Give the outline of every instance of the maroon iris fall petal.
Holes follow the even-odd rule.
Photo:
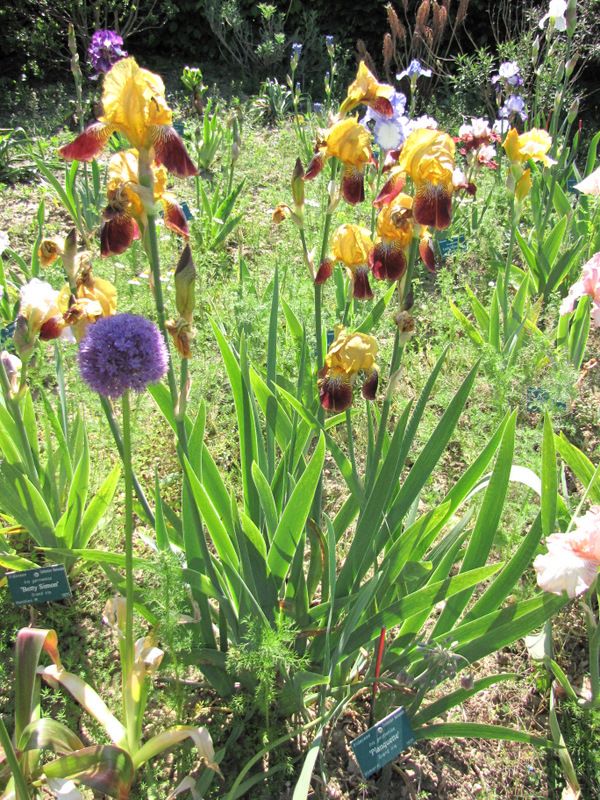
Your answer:
[[[333,271],[333,260],[325,258],[321,263],[315,277],[315,284],[322,284],[326,282],[331,276]]]
[[[304,175],[304,180],[312,180],[322,171],[325,161],[324,157],[322,153],[316,153],[313,157],[307,167],[306,171]]]
[[[173,202],[164,201],[164,219],[166,227],[187,239],[189,236],[189,228],[185,216],[181,207],[177,203]]]
[[[392,105],[389,99],[383,97],[379,97],[367,104],[377,113],[385,117],[390,117],[394,115],[394,110]]]
[[[322,377],[319,378],[318,384],[320,400],[322,407],[327,411],[337,413],[347,410],[352,404],[352,382],[345,376],[330,376],[325,369],[321,371]]]
[[[401,247],[395,242],[385,242],[381,241],[376,244],[369,254],[369,264],[374,275],[377,279],[382,280],[395,281],[400,279],[406,270],[407,264],[405,255]]]
[[[127,214],[122,213],[113,215],[103,221],[100,233],[101,256],[106,257],[112,255],[117,255],[125,252],[139,232],[136,224],[133,218]]]
[[[56,315],[45,322],[41,327],[39,336],[41,340],[48,341],[60,337],[64,329],[64,319],[62,315]]]
[[[353,287],[353,297],[360,300],[373,299],[373,293],[369,281],[369,271],[366,265],[358,267],[354,270],[352,275]]]
[[[58,152],[64,159],[90,162],[98,156],[104,148],[113,131],[112,127],[100,122],[95,122],[90,125],[72,142],[60,148]]]
[[[435,254],[432,245],[431,240],[427,239],[422,239],[419,244],[419,253],[422,260],[429,272],[434,273],[436,272]]]
[[[374,207],[379,208],[385,205],[389,205],[392,201],[402,190],[405,184],[405,180],[403,176],[393,176],[386,182],[377,197],[373,203]]]
[[[350,165],[346,165],[343,174],[341,188],[344,199],[351,205],[355,205],[363,201],[365,197],[364,190],[364,175],[363,170]]]
[[[182,139],[173,127],[165,125],[154,127],[152,141],[155,153],[155,163],[164,165],[168,171],[180,178],[184,178],[198,175],[198,170],[189,157]]]
[[[439,230],[449,227],[451,220],[451,194],[445,187],[440,185],[427,184],[418,188],[413,207],[413,216],[416,222],[422,225],[435,228]]]
[[[377,370],[372,370],[364,380],[362,388],[362,396],[368,400],[375,400],[378,386],[378,380],[379,376]]]

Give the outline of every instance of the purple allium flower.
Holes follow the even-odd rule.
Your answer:
[[[301,43],[294,42],[291,46],[292,52],[292,59],[299,60],[302,52],[303,46]]]
[[[405,77],[409,77],[412,82],[417,80],[417,78],[421,76],[430,78],[432,74],[432,70],[423,66],[418,59],[413,59],[410,63],[407,69],[396,75],[396,79],[400,80]]]
[[[99,319],[95,324],[90,326],[80,345],[79,354],[79,364],[82,377],[91,389],[105,396],[118,397],[129,389],[143,391],[148,384],[158,382],[166,372],[168,363],[168,354],[162,335],[154,323],[143,317],[124,313]]]
[[[123,48],[123,38],[112,30],[99,30],[94,33],[90,42],[88,49],[88,58],[91,65],[96,73],[107,73],[115,63],[121,59],[127,57],[128,53]]]
[[[334,43],[334,36],[332,35],[326,35],[325,38],[326,47],[329,48],[333,47]]]

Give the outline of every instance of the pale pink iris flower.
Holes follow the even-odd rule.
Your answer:
[[[574,188],[583,194],[597,197],[600,196],[600,167],[576,184]]]
[[[560,308],[560,314],[564,315],[573,311],[578,299],[586,295],[590,296],[592,303],[591,316],[594,327],[600,328],[600,252],[594,255],[584,266],[581,279],[571,286],[568,295],[563,301]]]
[[[591,507],[587,514],[575,519],[575,529],[568,533],[554,533],[545,540],[549,552],[537,556],[533,563],[537,576],[537,583],[544,591],[559,595],[566,591],[571,599],[589,590],[596,579],[600,565],[600,504]]]

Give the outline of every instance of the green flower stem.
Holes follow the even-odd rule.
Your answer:
[[[596,620],[593,626],[592,621],[588,620],[589,651],[591,694],[591,707],[594,709],[600,709],[600,624]]]
[[[153,278],[155,303],[156,307],[158,325],[165,341],[165,344],[169,353],[168,378],[168,382],[174,405],[177,401],[177,386],[173,364],[170,352],[169,336],[166,327],[166,320],[160,270],[160,262],[155,214],[148,214],[148,221],[146,233],[147,251]]]
[[[322,317],[322,285],[314,283],[314,312],[316,347],[316,355],[317,371],[321,370],[324,363]],[[319,261],[320,265],[327,254],[332,217],[335,209],[331,209],[331,198],[329,198],[328,207],[325,214]],[[322,490],[323,480],[321,474],[315,493],[313,505],[313,513],[316,523],[320,525],[322,501]],[[321,428],[324,428],[325,416],[324,410],[319,402],[317,416]],[[332,159],[331,166],[331,182],[335,181],[337,175],[338,163],[336,159]]]
[[[30,800],[31,796],[27,787],[26,782],[11,740],[5,725],[0,716],[0,745],[4,751],[6,758],[15,786],[15,794],[16,800]]]
[[[377,434],[373,456],[370,466],[370,473],[367,477],[367,495],[371,490],[376,477],[382,452],[391,404],[392,396],[389,385],[383,404]],[[400,311],[402,309],[406,296],[410,291],[418,246],[418,240],[413,238],[410,248],[408,265],[404,280],[398,281],[398,299]],[[400,332],[397,326],[395,336],[390,367],[388,384],[399,369],[404,348],[400,343]]]
[[[122,669],[124,714],[129,748],[132,753],[137,749],[137,723],[134,713],[135,701],[131,694],[131,682],[134,665],[134,635],[133,631],[134,613],[133,544],[133,475],[131,441],[131,414],[129,389],[122,394],[123,460],[125,487],[125,565],[126,605],[124,662]]]
[[[315,275],[313,272],[313,268],[311,264],[305,233],[303,227],[299,228],[299,233],[302,246],[305,263],[309,272],[310,279],[314,281]]]
[[[33,481],[39,489],[39,466],[37,463],[27,435],[19,403],[17,399],[12,396],[9,381],[4,366],[0,364],[0,381],[4,398],[5,405],[14,421],[18,431],[29,472],[29,476]]]
[[[345,413],[346,426],[348,442],[348,448],[350,460],[351,461],[354,478],[358,481],[358,475],[356,465],[354,446],[354,438],[351,412],[348,408]]]
[[[512,259],[516,237],[516,229],[518,224],[519,216],[516,212],[515,196],[512,193],[511,197],[510,210],[511,226],[509,246],[506,258],[504,276],[504,281],[502,303],[502,307],[504,326],[506,332],[508,317],[508,297]]]
[[[54,343],[55,359],[55,365],[61,408],[61,417],[63,433],[68,437],[68,411],[64,375],[64,369],[61,346],[57,339]]]
[[[180,379],[179,402],[176,411],[176,419],[184,424],[186,414],[187,402],[187,386],[189,371],[189,359],[182,356],[181,363]]]
[[[115,419],[111,403],[108,398],[100,395],[101,406],[104,412],[120,456],[122,460],[124,456],[123,440],[117,423]],[[142,507],[149,520],[154,527],[155,519],[154,514],[134,471],[132,469],[132,481],[134,490]]]
[[[155,214],[149,213],[146,234],[147,253],[151,267],[154,285],[154,295],[158,325],[169,353],[169,362],[167,374],[173,409],[178,409],[181,402],[186,403],[179,396],[173,363],[170,354],[169,337],[166,329],[164,303],[160,271],[160,262]],[[200,511],[197,506],[185,468],[184,456],[188,454],[187,434],[185,424],[185,414],[176,413],[176,431],[178,443],[178,454],[183,471],[183,479],[186,490],[191,500],[191,507],[202,551],[203,565],[209,578],[217,589],[220,585],[212,563],[211,556],[205,539]],[[199,592],[194,592],[194,598],[199,605],[201,614],[203,638],[208,647],[216,647],[215,639],[212,630],[210,610],[206,596]],[[140,167],[139,183],[152,189],[153,177]],[[182,364],[182,371],[187,370],[187,364]],[[187,380],[185,373],[183,387]]]

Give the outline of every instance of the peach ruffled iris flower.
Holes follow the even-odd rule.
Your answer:
[[[549,552],[537,556],[533,563],[537,576],[538,585],[545,591],[559,595],[566,592],[571,599],[583,593],[592,586],[596,579],[600,565],[600,506],[595,505],[584,516],[575,519],[575,529],[568,533],[554,533],[545,541]]]
[[[560,314],[564,315],[573,311],[578,299],[586,295],[590,297],[592,302],[591,316],[594,327],[600,328],[600,252],[594,255],[584,266],[581,279],[571,286],[568,295],[563,301],[560,308]]]

